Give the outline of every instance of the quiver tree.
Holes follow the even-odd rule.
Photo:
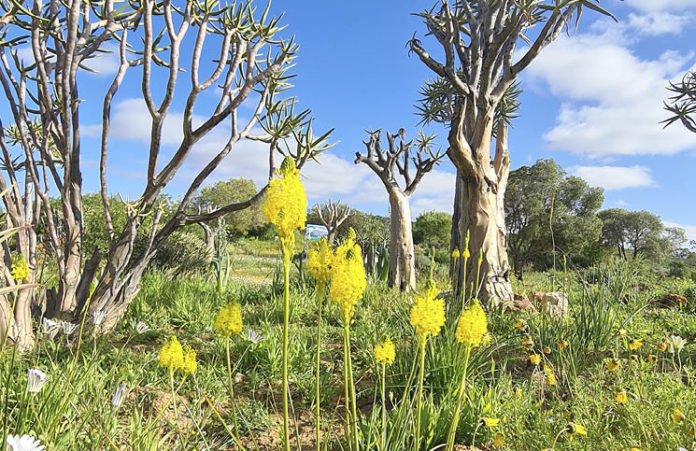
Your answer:
[[[665,104],[665,108],[674,115],[665,121],[666,126],[678,121],[691,132],[696,133],[696,71],[689,71],[680,82],[674,83],[670,82],[668,89],[673,95]]]
[[[334,242],[336,231],[353,213],[350,207],[341,203],[340,201],[336,202],[329,200],[327,203],[315,205],[314,210],[320,221],[327,229],[328,233],[327,241],[330,245]]]
[[[509,167],[507,144],[507,121],[498,119],[505,117],[506,102],[519,74],[538,56],[542,49],[552,42],[575,20],[579,19],[584,7],[610,15],[597,5],[597,0],[480,0],[444,0],[428,11],[417,14],[425,23],[429,36],[433,36],[439,45],[443,58],[439,61],[427,51],[420,40],[415,37],[409,42],[410,49],[437,77],[425,84],[420,110],[425,122],[440,122],[448,128],[448,155],[457,170],[457,175],[451,248],[462,247],[468,230],[471,238],[469,245],[472,256],[483,254],[481,297],[493,305],[512,299],[510,272],[506,251],[503,201]],[[477,259],[471,257],[467,270],[469,274],[475,274]],[[464,267],[457,271],[459,282],[462,278]],[[518,50],[519,42],[527,44]],[[493,147],[496,155],[490,155]]]
[[[18,138],[10,147],[2,139],[2,151],[7,162],[20,154],[25,161],[24,169],[35,186],[32,196],[21,195],[13,170],[5,171],[6,180],[15,185],[14,192],[3,197],[7,211],[26,210],[26,198],[34,198],[47,228],[47,248],[52,249],[58,271],[57,290],[47,293],[47,314],[76,320],[86,311],[88,325],[96,315],[104,320],[94,327],[101,332],[112,330],[140,289],[141,276],[165,239],[182,226],[209,221],[254,204],[264,195],[265,187],[249,198],[201,214],[189,206],[198,189],[238,143],[248,139],[268,144],[269,178],[274,169],[276,151],[292,155],[298,167],[324,149],[329,132],[317,138],[312,135],[310,111],[295,112],[295,99],[282,94],[290,87],[287,72],[298,50],[294,40],[277,37],[279,18],[269,17],[268,5],[260,15],[250,0],[220,5],[213,1],[175,3],[168,0],[141,0],[117,5],[111,0],[101,2],[37,0],[30,4],[15,0],[0,3],[0,32],[5,33],[0,45],[0,82]],[[126,221],[122,230],[114,227],[111,219],[106,161],[110,150],[111,105],[124,81],[132,76],[139,86],[150,119],[145,185],[140,196],[126,205]],[[104,89],[99,146],[99,178],[108,242],[107,254],[83,255],[83,223],[81,151],[81,99],[79,85],[84,82],[90,61],[117,46],[118,70]],[[165,220],[157,201],[197,144],[214,130],[222,130],[226,136],[212,156],[194,172],[193,181]],[[167,118],[181,117],[182,138],[171,152],[163,152],[164,123]],[[14,321],[20,321],[16,340],[30,345],[32,338],[27,305],[17,303]],[[26,254],[33,272],[35,255],[31,248],[31,228],[25,237],[17,237],[17,250]],[[16,56],[18,48],[30,48],[33,61],[28,65]],[[182,114],[171,115],[175,98],[185,99]],[[50,192],[61,200],[58,213],[49,204]],[[136,251],[134,244],[137,236],[145,236],[145,244]],[[23,224],[32,224],[26,214],[17,220]],[[209,61],[202,58],[208,52],[216,52]],[[97,285],[90,296],[90,284]]]
[[[427,136],[421,133],[417,141],[405,141],[405,133],[402,128],[397,134],[386,133],[388,144],[386,150],[382,147],[381,130],[370,131],[368,140],[364,141],[367,151],[366,155],[356,152],[355,164],[364,163],[377,175],[387,190],[390,204],[390,231],[388,286],[398,286],[401,291],[408,291],[416,287],[415,261],[410,204],[410,199],[424,175],[431,171],[445,155],[439,150],[434,152],[432,147],[434,136]],[[400,175],[402,180],[402,186],[397,180]]]

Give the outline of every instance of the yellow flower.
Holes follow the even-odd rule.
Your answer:
[[[452,259],[456,260],[460,258],[460,253],[459,249],[455,247],[451,254]]]
[[[489,428],[493,428],[497,427],[500,421],[500,418],[482,417],[483,424],[487,427]]]
[[[465,259],[471,258],[470,257],[470,252],[468,248],[465,248],[461,253],[461,257]]]
[[[306,219],[307,201],[305,191],[294,162],[291,157],[285,157],[280,169],[276,173],[276,177],[269,182],[263,207],[263,213],[266,220],[276,226],[278,238],[289,240],[290,244],[294,244],[294,230],[298,229],[304,229]]]
[[[637,350],[641,347],[643,346],[643,339],[633,339],[629,344],[629,349],[632,350]]]
[[[560,350],[564,350],[565,349],[569,346],[569,342],[565,340],[564,340],[558,344]]]
[[[159,364],[164,367],[175,370],[183,368],[184,362],[184,355],[182,347],[176,336],[172,336],[162,347],[159,354]]]
[[[627,336],[627,332],[625,328],[624,330],[623,328],[619,330],[619,336],[623,338],[625,338]]]
[[[544,366],[543,368],[544,372],[544,376],[546,384],[550,386],[555,386],[556,384],[556,379],[554,370],[549,366],[545,365]]]
[[[522,390],[518,387],[517,389],[516,387],[512,394],[513,399],[517,399],[521,398],[523,394]]]
[[[428,281],[427,286],[424,292],[414,297],[414,304],[410,313],[410,324],[416,329],[416,334],[422,338],[427,338],[428,335],[437,336],[445,322],[444,302],[443,299],[435,299],[439,292],[432,281]],[[469,333],[464,331],[460,334],[460,327],[462,324],[461,318],[456,332],[457,340],[469,338]],[[480,330],[480,323],[476,327]],[[471,333],[472,341],[475,337]],[[483,332],[479,332],[482,336],[485,330]]]
[[[547,355],[551,354],[551,349],[549,347],[545,346],[542,348],[542,352]]]
[[[242,318],[240,306],[234,302],[229,302],[222,307],[217,316],[214,323],[214,329],[221,335],[228,337],[241,333],[242,329]]]
[[[378,364],[392,364],[395,359],[395,348],[393,342],[389,339],[387,339],[381,343],[377,344],[374,351],[375,359]]]
[[[620,368],[621,367],[621,363],[615,360],[611,360],[607,362],[607,369],[610,371],[614,371]]]
[[[575,423],[570,422],[568,426],[567,430],[571,437],[577,435],[587,435],[587,433],[586,429],[582,425]]]
[[[524,336],[522,339],[522,344],[524,348],[530,350],[534,347],[534,343],[532,338],[528,336]]]
[[[648,362],[651,363],[656,363],[657,359],[657,356],[652,354],[649,354],[647,357]]]
[[[183,351],[183,362],[182,369],[185,374],[192,374],[197,370],[196,352],[190,346],[186,346]]]
[[[625,405],[627,402],[627,394],[624,390],[615,393],[615,398],[616,402],[620,405]]]
[[[676,408],[674,408],[672,415],[673,420],[676,422],[680,422],[684,420],[685,418],[685,416],[680,409]]]
[[[515,323],[514,327],[523,332],[524,332],[527,327],[527,326],[526,322],[522,319],[520,319]]]
[[[495,437],[493,442],[493,446],[499,447],[503,446],[504,442],[504,435],[500,433],[497,433]]]
[[[323,290],[327,285],[331,277],[331,272],[334,258],[335,258],[334,254],[326,239],[327,238],[322,238],[319,242],[311,246],[307,253],[307,258],[306,267],[309,273],[313,276],[317,283],[317,288],[319,292],[323,292]]]
[[[667,344],[663,342],[662,342],[657,345],[658,350],[662,352],[666,352],[667,348]]]
[[[633,447],[628,450],[630,451],[641,451],[640,449],[636,447]]]
[[[13,280],[18,281],[27,280],[29,277],[29,268],[25,258],[23,254],[19,253],[12,257],[11,270],[11,276]]]
[[[361,254],[361,249],[359,245],[354,242],[355,235],[351,228],[351,232],[343,244],[337,248],[334,262],[331,273],[331,285],[329,293],[330,299],[338,305],[341,311],[345,324],[349,324],[354,314],[355,305],[362,296],[367,285],[364,266]]]
[[[484,334],[484,335],[482,338],[482,344],[485,345],[491,342],[492,338],[493,338],[491,334],[488,332]]]
[[[478,300],[474,298],[462,312],[459,319],[456,332],[456,338],[458,342],[469,346],[476,347],[481,345],[487,332],[487,318]]]
[[[530,354],[529,357],[529,361],[534,365],[539,365],[541,361],[541,357],[537,354]]]

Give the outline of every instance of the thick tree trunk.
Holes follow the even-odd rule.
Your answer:
[[[391,221],[390,228],[390,243],[388,283],[390,287],[397,286],[401,292],[408,292],[416,288],[415,259],[411,219],[410,206],[410,197],[394,190],[389,193],[390,203],[390,215]]]

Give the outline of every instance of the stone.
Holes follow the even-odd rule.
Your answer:
[[[540,304],[542,310],[552,316],[559,317],[563,317],[567,316],[569,309],[568,297],[566,293],[562,292],[548,292],[543,295]]]
[[[514,300],[505,304],[505,310],[514,312],[519,311],[524,311],[530,313],[537,313],[537,310],[526,295],[514,294]]]
[[[658,298],[652,299],[651,303],[654,307],[663,308],[675,308],[684,307],[688,305],[689,303],[688,299],[682,295],[670,293]]]

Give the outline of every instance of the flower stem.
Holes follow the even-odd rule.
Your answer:
[[[458,426],[462,403],[466,389],[466,378],[471,348],[471,346],[466,345],[465,359],[463,372],[457,400],[457,404],[450,428],[448,436],[447,450],[452,451],[453,449],[456,432]]]
[[[358,451],[359,447],[358,430],[357,422],[358,420],[357,413],[355,388],[352,367],[352,363],[350,345],[350,327],[348,321],[345,326],[346,336],[346,343],[347,363],[349,383],[352,411],[352,424],[353,430],[352,434],[355,442],[355,450]]]
[[[288,398],[289,394],[288,379],[288,352],[289,330],[289,281],[290,259],[291,249],[287,249],[287,244],[283,239],[281,243],[283,258],[284,284],[284,318],[283,341],[283,362],[282,367],[283,387],[282,391],[283,401],[283,419],[284,447],[285,451],[290,451],[289,436],[289,421]]]
[[[386,409],[385,390],[386,368],[386,362],[382,362],[381,392],[382,404],[382,423],[381,446],[381,450],[386,450]]]
[[[324,291],[323,289],[319,292],[318,307],[317,333],[316,344],[316,381],[315,392],[316,402],[315,412],[316,434],[316,450],[319,451],[321,448],[321,415],[320,404],[321,398],[320,385],[321,367],[320,369],[321,357],[321,344],[322,322],[322,315]]]
[[[419,387],[418,389],[417,402],[417,409],[416,426],[414,446],[414,450],[420,449],[420,438],[421,422],[422,402],[424,378],[425,352],[425,348],[427,340],[427,336],[422,336],[420,343]]]
[[[238,430],[237,418],[236,411],[236,407],[234,397],[234,391],[232,373],[230,354],[230,338],[229,335],[226,339],[226,356],[228,379],[228,383],[230,398],[230,403],[233,420],[233,424],[236,432]]]
[[[344,387],[345,409],[345,435],[349,449],[353,449],[353,440],[351,436],[351,423],[350,394],[349,383],[348,362],[349,356],[347,328],[346,326],[344,329],[344,354],[343,358],[344,364]]]

